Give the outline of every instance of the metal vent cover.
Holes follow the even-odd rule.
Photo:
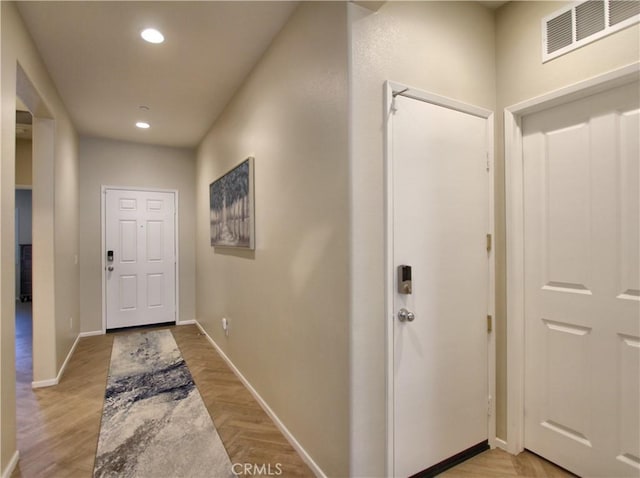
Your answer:
[[[572,22],[572,11],[567,11],[549,20],[546,24],[546,30],[547,36],[546,49],[547,53],[552,53],[571,45],[573,43]]]
[[[640,16],[640,1],[622,0],[613,0],[609,2],[608,8],[609,18],[609,23],[611,26],[616,25],[635,16]]]
[[[640,0],[590,0],[571,4],[547,16],[542,19],[542,59],[543,63],[636,23],[640,22]]]
[[[594,1],[588,1],[580,4],[575,7],[576,35],[576,40],[582,40],[605,29],[605,2],[601,0]]]

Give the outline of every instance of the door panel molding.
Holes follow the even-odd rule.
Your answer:
[[[506,199],[507,295],[507,317],[509,326],[507,330],[507,440],[498,440],[497,444],[511,453],[516,454],[524,450],[525,327],[524,254],[524,182],[522,120],[525,116],[573,101],[636,81],[640,80],[640,61],[626,66],[513,105],[504,109],[504,122]],[[583,289],[572,292],[584,293]]]
[[[159,193],[169,193],[174,195],[174,232],[175,262],[175,314],[176,324],[180,323],[179,290],[180,290],[179,277],[179,259],[180,255],[179,236],[179,194],[178,190],[172,189],[148,188],[102,185],[101,190],[101,270],[102,322],[102,334],[106,333],[107,327],[107,289],[106,276],[104,273],[106,266],[106,258],[104,253],[106,241],[105,237],[106,231],[106,194],[107,190],[129,191]]]
[[[386,338],[386,428],[386,476],[394,476],[394,319],[394,279],[395,269],[393,249],[393,221],[394,201],[393,178],[393,120],[394,100],[396,96],[402,96],[475,116],[486,120],[487,167],[489,171],[488,185],[489,191],[488,205],[489,233],[494,235],[494,117],[492,111],[453,99],[391,81],[386,81],[384,92],[385,122],[384,151],[384,195],[385,199],[384,212],[385,275],[384,279],[385,289],[385,301],[384,310]],[[489,414],[487,435],[491,446],[496,446],[495,427],[495,356],[495,334],[490,332],[487,336],[487,362],[489,400],[488,409]],[[489,259],[488,315],[495,316],[495,252],[490,250]]]

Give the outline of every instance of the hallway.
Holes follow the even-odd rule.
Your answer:
[[[391,210],[403,211],[417,224],[425,223],[424,206],[434,207],[434,222],[468,196],[458,176],[435,184],[434,192],[445,184],[460,192],[453,200],[416,201],[397,209],[389,185],[394,180],[391,117],[400,118],[394,98],[419,91],[432,100],[475,111],[488,120],[474,166],[492,186],[483,203],[492,217],[452,253],[435,255],[442,272],[432,282],[440,285],[444,272],[464,280],[471,275],[462,263],[470,250],[489,263],[489,289],[468,321],[482,334],[482,354],[456,353],[456,334],[431,334],[418,341],[424,352],[408,368],[434,366],[437,378],[459,387],[453,397],[473,398],[475,430],[487,431],[464,443],[488,442],[516,454],[526,448],[551,456],[525,439],[524,414],[546,413],[561,432],[580,428],[591,416],[615,418],[599,442],[614,444],[613,435],[624,433],[629,443],[607,456],[636,475],[640,456],[634,418],[638,408],[637,381],[639,321],[622,334],[632,339],[618,363],[631,378],[618,384],[626,400],[598,400],[607,413],[590,413],[591,394],[579,392],[572,378],[563,382],[573,393],[559,395],[557,414],[526,400],[528,370],[544,370],[525,358],[527,334],[524,320],[528,294],[512,293],[529,284],[519,234],[544,228],[524,226],[524,176],[518,168],[524,119],[544,105],[572,99],[581,90],[638,78],[640,69],[640,2],[449,1],[373,2],[270,1],[134,2],[0,1],[2,85],[0,244],[0,476],[92,476],[113,335],[102,335],[109,313],[105,291],[110,261],[136,262],[141,253],[105,246],[105,188],[175,192],[175,248],[166,261],[175,273],[175,293],[148,295],[139,302],[154,307],[169,296],[174,306],[160,322],[182,324],[171,328],[232,460],[241,464],[288,463],[284,476],[379,478],[392,475],[401,451],[413,451],[419,460],[452,429],[471,430],[454,406],[445,425],[414,418],[426,403],[451,405],[436,383],[405,408],[395,402],[393,356],[402,349],[390,325],[401,309],[392,307],[400,265],[414,266],[415,293],[408,300],[427,300],[418,277],[435,263],[414,257],[392,259],[390,251],[416,235],[391,232]],[[255,165],[249,180],[253,247],[234,249],[212,245],[212,185],[250,157]],[[617,281],[627,281],[610,298],[629,304],[638,317],[639,275],[631,244],[637,243],[637,202],[611,199],[611,207],[596,201],[602,218],[628,218],[623,228],[606,227],[606,237],[620,236],[616,247],[589,248],[575,227],[555,255],[570,258],[579,249],[616,253]],[[33,285],[36,295],[33,351],[26,321],[15,335],[15,270],[16,186],[33,189]],[[451,476],[555,476],[563,473],[528,453],[513,456],[494,449],[447,473]],[[592,11],[602,12],[602,25],[621,29],[585,33],[580,42],[555,50],[551,60],[541,36],[560,18]],[[553,190],[559,213],[551,222],[564,232],[564,205],[584,209],[590,168],[574,174],[569,164],[559,159]],[[569,354],[559,345],[555,370],[573,378],[570,365],[579,363],[584,376],[594,370],[587,357],[617,357],[607,349]],[[550,283],[589,285],[588,260],[552,262],[568,269]],[[452,377],[469,364],[482,366],[473,379],[487,378],[487,393],[468,394],[467,381]],[[406,446],[391,438],[403,426],[394,419],[401,411],[418,428]],[[434,342],[468,362],[455,367],[431,357]],[[620,190],[638,196],[637,174],[617,174]],[[17,116],[29,116],[33,143],[17,145],[16,136],[24,128]],[[449,169],[447,157],[435,148],[415,148],[416,157],[430,157]],[[424,323],[440,323],[443,314],[408,309]],[[560,343],[591,335],[562,326]],[[123,286],[129,309],[145,288]],[[149,43],[141,34],[150,27],[163,34],[164,43]],[[399,184],[396,190],[419,191],[427,178],[415,175],[416,184]],[[624,171],[636,171],[638,155],[624,153]],[[455,126],[454,143],[466,143],[467,129]],[[442,292],[456,299],[467,297],[456,284]],[[559,432],[558,440],[575,447],[585,443]],[[588,383],[614,397],[614,387],[584,379]],[[583,475],[595,475],[556,457],[556,461]],[[460,231],[476,215],[460,215]],[[629,132],[640,115],[626,115]],[[252,392],[269,412],[267,416],[253,400]],[[582,229],[605,236],[585,222]],[[36,353],[35,366],[23,360]],[[462,448],[453,447],[436,462]]]

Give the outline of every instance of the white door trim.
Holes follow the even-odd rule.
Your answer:
[[[392,134],[393,120],[392,110],[394,97],[400,95],[487,119],[487,143],[488,153],[487,162],[490,169],[489,180],[489,233],[494,235],[494,117],[492,111],[392,81],[386,81],[384,99],[385,110],[384,165],[384,195],[385,199],[384,222],[385,266],[384,270],[385,298],[384,312],[386,337],[385,358],[386,362],[386,446],[387,476],[393,476],[394,468],[394,445],[393,441],[394,421],[393,363],[394,357],[393,340],[394,300],[393,273],[394,269],[393,258],[393,176]],[[488,390],[491,397],[495,397],[495,334],[491,332],[488,336]],[[490,254],[489,273],[489,309],[488,314],[495,316],[495,254],[493,249]],[[491,447],[495,447],[495,400],[491,399],[488,405],[490,409],[490,417],[488,421],[488,436]]]
[[[638,80],[640,76],[640,61],[505,108],[504,113],[505,169],[506,190],[507,302],[507,425],[506,450],[514,454],[520,453],[524,448],[524,389],[525,383],[524,368],[525,364],[524,301],[524,220],[523,209],[524,205],[522,131],[521,120],[526,115],[566,103]]]
[[[175,254],[175,321],[177,325],[180,321],[179,314],[179,236],[179,194],[178,190],[172,189],[165,189],[145,188],[113,186],[101,185],[101,241],[100,252],[101,256],[102,306],[102,334],[106,333],[106,310],[107,306],[106,295],[106,280],[104,272],[106,268],[105,254],[106,214],[106,203],[105,199],[107,190],[123,190],[143,192],[170,193],[174,194],[174,232],[175,236],[174,240]]]

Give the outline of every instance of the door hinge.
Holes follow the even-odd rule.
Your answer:
[[[490,234],[486,234],[486,248],[487,252],[491,252],[492,248],[492,235]]]
[[[492,416],[492,397],[493,396],[489,395],[487,401],[487,414],[488,416]]]
[[[487,315],[487,332],[490,333],[492,332],[492,317],[491,315]]]
[[[487,150],[486,155],[486,171],[489,172],[490,170],[490,166],[489,153]]]

